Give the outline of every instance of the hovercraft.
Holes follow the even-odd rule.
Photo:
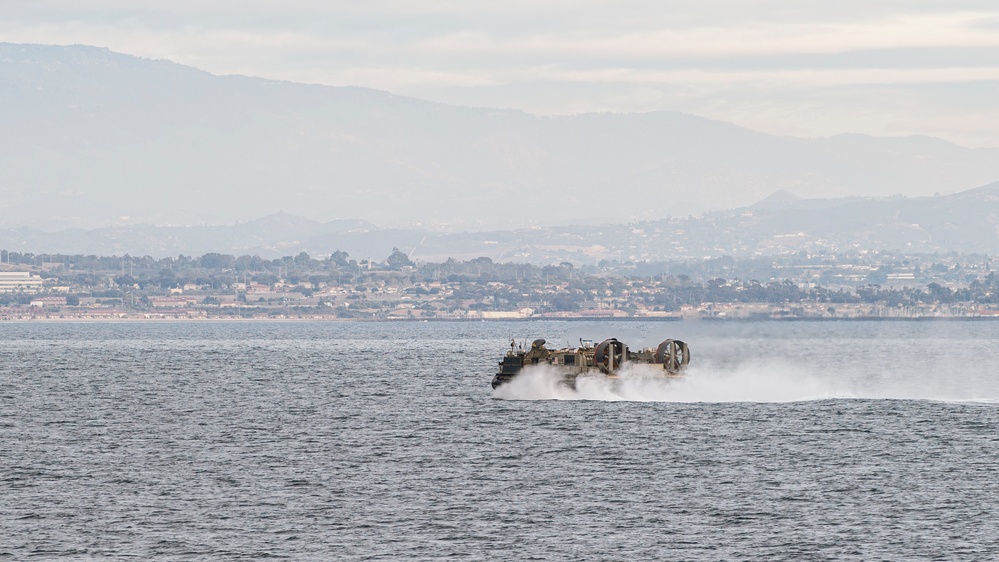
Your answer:
[[[599,376],[612,379],[617,378],[622,369],[631,364],[643,364],[657,366],[660,370],[651,371],[662,378],[676,378],[682,376],[690,360],[689,348],[685,342],[674,339],[667,339],[654,348],[645,348],[639,351],[631,351],[626,344],[613,337],[595,345],[589,340],[580,340],[579,346],[556,349],[547,348],[545,339],[535,339],[529,347],[512,341],[509,349],[499,362],[498,371],[492,379],[493,389],[512,380],[527,367],[545,365],[555,368],[567,386],[574,389],[577,378],[584,376]]]

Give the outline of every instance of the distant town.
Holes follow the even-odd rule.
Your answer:
[[[985,255],[903,255],[868,251],[839,255],[798,253],[741,259],[729,257],[669,262],[606,262],[578,267],[568,262],[543,266],[518,263],[496,263],[488,257],[417,264],[397,248],[383,260],[356,260],[341,250],[317,259],[304,252],[277,259],[209,253],[201,256],[154,259],[150,257],[42,254],[0,251],[0,320],[243,319],[409,320],[522,319],[726,319],[999,318],[999,277],[995,274],[996,259]]]

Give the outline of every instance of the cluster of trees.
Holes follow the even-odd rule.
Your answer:
[[[208,253],[199,257],[180,256],[155,259],[151,257],[44,254],[9,252],[4,251],[0,257],[4,263],[41,267],[41,277],[57,277],[66,283],[89,287],[101,286],[110,277],[117,285],[128,286],[138,285],[142,289],[169,289],[192,283],[218,289],[236,282],[253,282],[271,285],[281,280],[293,284],[337,281],[350,283],[364,269],[365,263],[350,259],[346,252],[338,251],[325,258],[315,260],[306,252],[271,260],[249,255],[238,256],[216,253]],[[388,269],[397,270],[414,265],[404,253],[395,248],[386,261]]]

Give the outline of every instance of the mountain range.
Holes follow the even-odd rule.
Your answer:
[[[60,232],[105,232],[138,237],[170,227],[191,227],[222,246],[233,247],[225,237],[262,216],[307,217],[315,232],[351,233],[369,223],[410,232],[471,231],[658,221],[752,205],[783,189],[808,201],[903,195],[908,199],[961,192],[999,180],[999,149],[971,149],[928,137],[881,138],[859,135],[807,139],[775,136],[696,116],[675,113],[605,114],[538,116],[512,109],[456,107],[364,88],[309,85],[241,76],[219,76],[168,61],[144,59],[90,46],[55,46],[0,43],[0,229],[26,228],[42,237]],[[125,251],[182,251],[182,245],[159,242]],[[271,241],[234,234],[244,248],[266,248]],[[809,222],[834,222],[828,208]],[[102,242],[91,251],[118,246]],[[960,226],[966,218],[956,215],[951,223]],[[797,217],[814,216],[797,207]],[[918,225],[935,218],[918,216]]]
[[[949,252],[999,254],[999,182],[955,194],[923,197],[856,197],[832,199],[804,199],[783,190],[753,205],[691,217],[592,225],[572,225],[448,233],[415,228],[384,228],[361,220],[336,220],[325,223],[283,212],[230,226],[163,227],[148,225],[117,226],[47,232],[27,228],[0,230],[0,248],[14,252],[114,255],[197,256],[212,252],[257,255],[271,259],[305,252],[316,258],[341,249],[357,259],[383,260],[397,247],[417,261],[431,262],[488,257],[494,260],[550,264],[568,261],[578,265],[597,263],[601,260],[634,261],[696,260],[723,256],[746,257],[796,252],[847,254],[871,251],[922,254]]]

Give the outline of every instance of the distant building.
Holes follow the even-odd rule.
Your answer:
[[[514,319],[521,318],[524,316],[518,311],[481,311],[479,316],[484,319]]]
[[[596,318],[611,317],[627,317],[628,313],[622,310],[602,308],[598,309],[582,310],[578,312],[578,317],[592,317]]]
[[[41,290],[44,281],[39,277],[29,272],[21,272],[7,271],[5,272],[0,272],[0,292],[11,293],[11,292],[36,293]]]
[[[152,306],[156,308],[178,308],[190,305],[197,304],[197,298],[189,297],[149,297],[149,301]]]
[[[51,296],[47,296],[45,297],[40,297],[32,299],[29,304],[33,307],[38,307],[42,308],[66,306],[67,302],[67,297]]]

